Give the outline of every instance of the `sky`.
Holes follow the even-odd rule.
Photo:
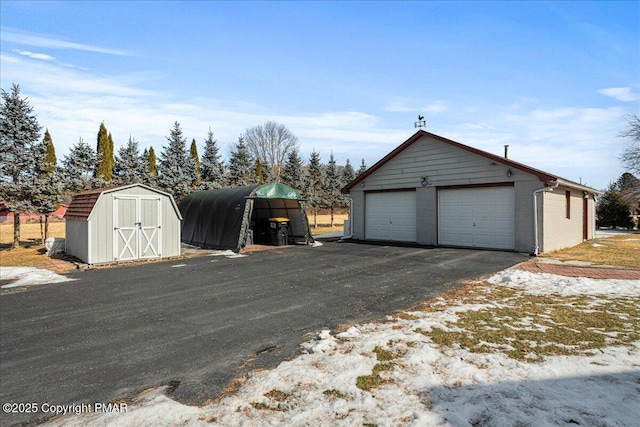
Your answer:
[[[41,126],[49,130],[60,160],[80,138],[94,146],[101,121],[112,134],[117,150],[132,136],[142,149],[152,146],[159,155],[176,120],[190,142],[195,137],[201,153],[210,128],[226,159],[244,130],[273,120],[284,124],[298,137],[303,159],[316,149],[325,163],[332,152],[340,166],[348,159],[357,167],[363,159],[369,167],[414,134],[418,114],[425,115],[427,131],[496,154],[502,154],[507,143],[511,159],[601,190],[625,171],[619,158],[628,141],[617,135],[625,129],[627,116],[640,112],[640,2],[417,2],[232,2],[0,1],[0,84],[6,92],[16,82],[31,104]]]

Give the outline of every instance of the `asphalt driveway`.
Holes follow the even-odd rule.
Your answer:
[[[307,333],[348,323],[375,319],[426,300],[455,286],[459,280],[495,272],[528,259],[525,255],[503,252],[440,248],[432,249],[381,246],[332,242],[319,247],[295,247],[252,253],[245,257],[206,256],[165,262],[69,273],[77,281],[33,287],[24,292],[0,296],[0,403],[85,404],[131,398],[144,389],[160,385],[178,385],[171,397],[184,402],[201,403],[220,394],[233,378],[256,367],[272,367],[294,354],[300,341]],[[1,413],[0,424],[9,425],[42,417],[42,413],[17,415]]]

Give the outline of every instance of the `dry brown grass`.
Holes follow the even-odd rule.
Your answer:
[[[13,224],[4,223],[0,225],[0,266],[23,266],[45,268],[60,273],[68,270],[74,268],[73,264],[65,265],[61,263],[57,263],[46,255],[46,251],[44,246],[41,242],[40,223],[22,223],[20,229],[20,247],[14,250],[10,250],[13,239]],[[49,237],[59,237],[64,238],[65,234],[65,222],[57,222],[49,224]]]
[[[348,219],[348,214],[335,214],[334,217],[334,224],[335,225],[331,226],[330,215],[326,214],[318,215],[317,220],[318,227],[313,227],[314,222],[314,218],[312,213],[308,213],[308,217],[311,228],[312,235],[317,235],[321,234],[338,232],[343,231],[344,227],[344,221]]]
[[[591,262],[597,265],[609,265],[630,268],[640,269],[640,234],[625,234],[617,236],[592,240],[583,243],[574,247],[539,255],[543,257],[559,259],[564,261],[573,260]]]

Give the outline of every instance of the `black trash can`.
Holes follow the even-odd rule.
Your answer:
[[[289,218],[279,217],[277,218],[269,218],[269,225],[270,229],[271,241],[272,245],[279,246],[283,246],[288,244],[288,238]]]

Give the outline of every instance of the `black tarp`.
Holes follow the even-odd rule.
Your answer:
[[[254,243],[269,243],[269,218],[278,217],[285,217],[290,219],[288,233],[290,243],[310,243],[312,239],[307,217],[301,200],[293,189],[282,184],[268,184],[243,187],[200,191],[189,194],[180,202],[179,209],[183,217],[181,238],[183,243],[207,249],[230,249],[237,252],[244,247],[250,234]]]

